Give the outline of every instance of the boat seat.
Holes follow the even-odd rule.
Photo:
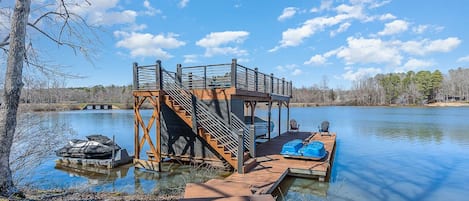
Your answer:
[[[295,119],[291,119],[290,122],[290,129],[291,131],[295,131],[298,132],[299,130],[300,125],[299,125]]]

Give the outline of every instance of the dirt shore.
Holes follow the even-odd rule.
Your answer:
[[[83,200],[90,201],[99,201],[103,200],[110,201],[123,201],[127,200],[146,201],[161,201],[178,200],[183,198],[182,195],[165,195],[143,194],[129,194],[118,192],[78,192],[59,190],[27,190],[24,192],[25,198],[15,197],[10,198],[0,197],[0,201],[14,200],[23,201],[34,201],[47,200],[54,201],[75,200],[79,201]]]
[[[433,107],[465,107],[469,106],[469,103],[465,102],[438,102],[434,103],[424,105],[426,106]]]

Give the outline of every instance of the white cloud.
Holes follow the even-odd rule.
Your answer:
[[[459,38],[455,37],[450,37],[446,39],[439,39],[431,41],[431,40],[426,39],[419,41],[409,41],[401,43],[401,49],[405,52],[415,55],[424,55],[435,52],[448,52],[454,49],[460,45],[461,41]]]
[[[95,0],[90,4],[76,4],[70,5],[69,9],[70,11],[79,15],[85,18],[90,24],[95,25],[107,25],[109,26],[117,24],[129,24],[134,23],[137,16],[137,12],[133,10],[120,10],[120,7],[118,5],[119,0]]]
[[[177,40],[178,35],[171,33],[165,35],[161,34],[155,35],[148,33],[141,33],[131,32],[131,33],[120,31],[114,32],[115,37],[120,39],[116,44],[117,47],[125,48],[130,50],[131,57],[136,57],[140,56],[145,57],[157,57],[163,59],[168,59],[174,57],[164,50],[162,49],[172,49],[180,47],[185,45],[185,42]]]
[[[423,34],[425,32],[439,32],[443,30],[445,28],[441,26],[429,25],[419,25],[412,28],[412,31],[417,34]]]
[[[196,63],[198,62],[197,57],[198,59],[198,55],[192,54],[190,55],[184,55],[184,59],[183,63]]]
[[[337,35],[339,33],[345,32],[351,25],[351,24],[347,22],[342,24],[341,24],[337,30],[334,30],[330,32],[330,36],[333,37]]]
[[[383,31],[379,32],[378,31],[378,35],[384,36],[385,35],[392,35],[396,34],[401,33],[407,30],[409,25],[408,22],[407,22],[403,20],[395,20],[391,22],[386,24],[385,23],[385,27]]]
[[[383,21],[388,20],[392,20],[398,18],[393,15],[389,13],[387,13],[382,15],[379,17],[379,20]]]
[[[157,14],[161,14],[162,12],[161,10],[157,9],[156,9],[153,7],[151,5],[149,0],[145,0],[143,3],[144,6],[147,10],[143,12],[144,14],[149,16],[153,16]]]
[[[346,72],[343,74],[342,75],[343,79],[351,81],[354,81],[362,79],[368,77],[372,77],[376,75],[377,74],[381,73],[381,69],[377,68],[360,68],[356,71],[352,71],[354,70],[350,68],[345,68]]]
[[[417,27],[413,27],[412,31],[415,33],[420,34],[424,33],[429,27],[427,26],[429,25],[418,25]]]
[[[305,65],[321,65],[326,63],[326,58],[324,56],[317,54],[313,56],[309,59],[310,60],[304,62]]]
[[[347,39],[348,47],[342,47],[336,50],[337,51],[336,56],[345,60],[347,64],[351,64],[360,63],[364,64],[371,63],[385,64],[400,65],[401,63],[402,56],[401,56],[398,48],[394,47],[392,43],[386,42],[379,39],[373,39],[359,38],[349,37]]]
[[[407,72],[411,70],[414,71],[421,68],[430,67],[434,65],[434,63],[430,61],[426,61],[413,58],[411,58],[406,62],[402,68],[398,68],[397,67],[396,72]]]
[[[216,55],[228,55],[232,54],[236,56],[242,56],[247,55],[247,51],[234,46],[219,47],[223,45],[234,44],[238,44],[243,43],[245,39],[249,36],[249,32],[243,31],[226,31],[224,32],[213,32],[207,35],[203,38],[196,42],[196,45],[206,48],[205,56],[210,57]]]
[[[319,8],[315,8],[317,7],[311,9],[310,12],[317,12],[325,10],[330,10],[332,6],[333,2],[333,0],[322,0]]]
[[[291,7],[287,7],[286,9],[285,7],[282,13],[278,18],[278,21],[283,21],[292,17],[295,15],[298,9],[299,8]]]
[[[463,57],[461,57],[456,61],[460,62],[469,62],[469,55]]]
[[[183,8],[185,8],[189,2],[189,0],[182,0],[178,3],[178,7]]]
[[[320,31],[322,31],[326,28],[342,23],[347,20],[351,20],[354,19],[366,21],[372,19],[363,13],[363,5],[347,5],[343,4],[336,7],[337,15],[330,17],[318,17],[310,19],[304,22],[300,27],[294,28],[290,28],[282,33],[282,38],[279,45],[269,50],[269,52],[274,52],[281,48],[297,46],[303,43],[304,39],[308,38]]]
[[[301,75],[302,74],[302,70],[300,69],[295,69],[291,74],[294,76]]]

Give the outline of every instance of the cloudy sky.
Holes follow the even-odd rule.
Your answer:
[[[85,17],[88,23],[100,26],[101,30],[98,34],[102,44],[96,46],[98,52],[93,65],[72,53],[62,48],[56,51],[57,46],[50,43],[41,44],[57,62],[69,65],[68,71],[81,74],[87,78],[67,81],[69,86],[91,86],[99,84],[106,85],[114,84],[121,85],[132,83],[132,61],[141,64],[152,64],[159,58],[166,69],[174,70],[177,63],[187,66],[208,64],[229,63],[232,58],[238,58],[238,63],[252,68],[257,67],[263,72],[270,73],[293,81],[295,87],[308,86],[319,83],[324,78],[328,79],[330,87],[348,88],[354,80],[379,73],[401,72],[438,69],[444,73],[449,69],[460,67],[469,67],[469,29],[467,29],[469,1],[461,0],[438,1],[436,0],[416,1],[402,0],[300,0],[293,1],[241,0],[143,0],[89,0],[91,5],[84,4],[71,10]]]

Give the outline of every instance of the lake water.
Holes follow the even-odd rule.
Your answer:
[[[316,131],[323,120],[327,120],[331,123],[330,130],[337,133],[337,146],[331,181],[327,183],[297,178],[287,178],[280,187],[284,200],[466,200],[469,195],[469,107],[447,108],[366,107],[312,107],[310,108],[291,108],[290,116],[298,121],[301,131]],[[56,169],[53,161],[48,161],[37,168],[32,176],[22,182],[30,183],[43,188],[67,187],[78,188],[85,186],[93,190],[137,192],[146,192],[163,191],[167,188],[174,188],[184,182],[200,182],[213,178],[226,176],[226,172],[206,170],[202,168],[196,169],[192,166],[174,164],[165,166],[167,171],[158,173],[136,170],[130,165],[114,171],[104,172],[83,176],[79,173]],[[57,119],[66,120],[77,133],[79,138],[90,134],[101,133],[110,136],[115,135],[117,143],[133,152],[133,111],[117,110],[103,111],[79,111],[52,113],[46,113],[51,120]],[[258,108],[257,113],[261,118],[267,116],[266,111]],[[282,132],[285,130],[286,122],[281,120]],[[278,117],[278,110],[274,109],[272,117]],[[274,118],[277,132],[278,120]],[[144,115],[150,115],[150,111],[144,111]],[[285,108],[281,117],[286,117]]]

